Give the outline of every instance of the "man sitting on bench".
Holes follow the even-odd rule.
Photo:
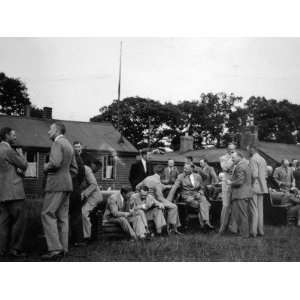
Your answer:
[[[141,182],[135,187],[138,191],[142,186],[146,186],[149,188],[149,192],[158,202],[162,203],[164,207],[167,211],[167,231],[168,233],[173,231],[176,234],[180,234],[177,228],[181,225],[179,220],[178,211],[177,205],[169,201],[164,197],[163,192],[164,189],[172,186],[161,184],[161,177],[163,173],[163,166],[154,166],[154,175],[148,176]]]
[[[210,203],[209,203],[204,195],[203,188],[203,181],[201,175],[194,173],[191,164],[186,163],[184,166],[184,172],[178,176],[166,200],[172,201],[174,197],[176,191],[180,186],[181,190],[181,199],[185,202],[187,206],[197,210],[198,214],[198,217],[200,225],[203,229],[208,230],[213,229],[213,227],[210,223],[209,218]]]
[[[120,193],[115,193],[110,196],[107,201],[106,208],[103,218],[103,223],[107,222],[111,222],[116,223],[120,225],[123,231],[130,235],[131,240],[144,239],[146,236],[146,225],[143,219],[143,214],[138,212],[127,211],[127,203],[126,203],[129,199],[131,192],[129,187],[122,187]]]
[[[164,210],[164,205],[156,200],[149,192],[149,188],[144,185],[139,187],[139,191],[131,195],[129,205],[131,212],[137,211],[141,211],[145,213],[144,222],[147,225],[149,220],[154,222],[157,235],[161,235],[163,227],[167,225],[164,217],[163,208]]]

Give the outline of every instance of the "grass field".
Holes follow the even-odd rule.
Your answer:
[[[68,256],[63,259],[63,261],[165,261],[300,261],[300,228],[294,227],[287,227],[265,226],[265,237],[253,239],[245,239],[235,236],[219,236],[215,233],[204,234],[198,231],[187,233],[181,236],[175,236],[155,238],[150,241],[138,242],[135,243],[124,240],[114,241],[95,241],[86,247],[80,248],[71,248]],[[31,199],[27,204],[28,217],[27,232],[24,245],[30,255],[24,261],[40,261],[40,252],[46,250],[44,242],[37,237],[42,236],[42,228],[40,218],[40,214],[42,203],[41,199]],[[12,261],[6,258],[5,261]]]
[[[276,227],[266,226],[265,237],[253,239],[244,239],[240,237],[232,236],[219,236],[215,233],[205,234],[197,232],[187,234],[180,236],[175,236],[156,238],[150,241],[137,242],[121,241],[97,241],[83,248],[71,248],[68,256],[61,261],[158,261],[162,262],[169,261],[240,261],[300,261],[300,229],[295,227]],[[40,261],[38,254],[33,254],[24,261]]]

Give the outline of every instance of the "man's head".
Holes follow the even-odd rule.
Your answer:
[[[120,190],[120,192],[122,196],[125,200],[128,200],[128,195],[131,194],[132,190],[132,188],[131,187],[126,185],[127,186],[122,186]]]
[[[141,159],[148,160],[148,151],[146,150],[142,150],[140,153],[140,155]]]
[[[233,154],[236,150],[236,145],[232,143],[230,143],[229,145],[228,143],[227,152],[229,154]]]
[[[252,144],[253,145],[249,145],[247,148],[247,150],[250,156],[253,156],[257,151],[257,147],[256,146]]]
[[[193,170],[193,168],[191,164],[187,163],[185,163],[184,168],[183,170],[186,175],[188,175],[192,174]]]
[[[149,188],[147,186],[143,185],[143,187],[142,185],[139,191],[141,198],[144,199],[146,198],[149,192]]]
[[[208,165],[208,163],[206,159],[200,159],[200,163],[199,161],[201,167],[203,168],[204,167]]]
[[[82,144],[78,141],[74,141],[73,143],[73,147],[75,152],[77,155],[81,155],[82,151]]]
[[[193,157],[192,156],[188,156],[186,157],[185,158],[185,163],[192,164],[193,164]]]
[[[162,166],[158,165],[154,166],[153,170],[154,174],[156,174],[160,176],[162,175],[164,168]]]
[[[235,164],[239,163],[243,158],[243,154],[240,152],[234,152],[232,155],[232,160],[234,163]]]
[[[170,159],[168,161],[168,167],[174,167],[174,160]]]
[[[66,130],[65,126],[64,124],[59,122],[54,122],[56,123],[51,124],[48,132],[49,138],[54,141],[57,136],[65,134]]]
[[[293,158],[291,162],[292,167],[296,167],[298,162],[298,160],[294,158]]]
[[[283,167],[289,167],[289,160],[285,158],[286,159],[283,159],[281,163]]]
[[[0,133],[0,141],[4,141],[8,143],[13,146],[14,145],[16,144],[16,133],[12,128],[8,127],[3,127],[5,128],[1,128]]]

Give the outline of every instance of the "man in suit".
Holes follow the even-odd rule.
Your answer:
[[[139,183],[145,178],[149,175],[151,175],[150,169],[150,165],[148,161],[148,154],[146,150],[142,150],[140,156],[141,159],[136,162],[137,163],[132,164],[129,174],[129,181],[131,184],[133,190],[135,190],[137,184]]]
[[[174,166],[174,160],[170,159],[168,161],[168,167],[166,167],[163,171],[162,178],[161,182],[164,184],[168,185],[172,185],[174,184],[176,180],[178,175],[179,175],[179,172],[176,166]]]
[[[201,175],[201,176],[203,180],[206,179],[206,175],[205,172],[202,171],[202,168],[201,168],[194,163],[194,160],[192,156],[187,156],[185,159],[185,164],[189,164],[193,167],[192,168],[193,173],[197,173],[197,174]]]
[[[157,235],[161,235],[164,226],[166,226],[166,223],[163,211],[164,205],[160,202],[155,199],[154,196],[149,193],[149,189],[146,185],[142,185],[139,190],[139,191],[131,195],[130,200],[130,208],[134,211],[142,211],[145,215],[144,222],[147,223],[148,228],[148,221],[152,221],[154,222]]]
[[[293,185],[293,181],[294,181],[292,168],[289,166],[289,162],[288,159],[283,159],[281,163],[281,166],[276,168],[274,171],[274,172],[273,176],[276,181],[281,189],[284,189],[289,190]]]
[[[234,165],[232,158],[233,155],[236,151],[236,147],[234,143],[230,143],[227,148],[227,153],[219,158],[221,167],[224,175],[222,182],[222,209],[221,213],[219,233],[223,234],[226,230],[228,226],[231,232],[236,233],[237,229],[236,223],[233,216],[231,212],[232,211],[231,202],[231,187],[226,182],[231,179],[232,174]]]
[[[120,193],[115,193],[110,196],[107,201],[106,207],[103,218],[103,222],[113,222],[119,224],[124,232],[128,234],[132,240],[143,239],[146,237],[147,229],[147,224],[146,219],[142,211],[135,211],[131,209],[129,204],[131,192],[129,187],[122,187]]]
[[[169,201],[164,197],[163,192],[164,189],[169,187],[169,186],[162,184],[160,178],[163,172],[163,168],[160,166],[154,166],[154,175],[148,176],[141,182],[136,186],[137,191],[143,186],[148,187],[150,194],[157,200],[162,203],[164,207],[167,211],[167,231],[172,233],[172,231],[176,234],[180,234],[178,228],[180,224],[177,205]]]
[[[41,217],[47,244],[48,252],[41,258],[46,259],[52,259],[60,257],[68,252],[69,218],[69,203],[70,193],[73,191],[72,178],[78,171],[73,148],[69,141],[65,137],[64,135],[66,131],[64,124],[56,122],[50,126],[50,130],[48,132],[49,137],[53,142],[51,148],[49,159],[49,162],[44,165],[44,170],[47,174],[47,178],[45,190],[45,194]]]
[[[70,240],[72,244],[76,247],[85,245],[84,239],[83,228],[82,209],[81,190],[81,186],[85,177],[85,170],[83,161],[81,157],[82,151],[82,144],[78,141],[74,141],[73,146],[75,155],[75,159],[77,164],[78,170],[77,174],[75,174],[72,177],[73,190],[70,196],[69,214],[70,218]]]
[[[227,184],[231,186],[232,198],[232,209],[235,221],[236,220],[239,232],[243,237],[248,238],[249,236],[249,207],[250,201],[252,197],[251,174],[249,163],[243,156],[240,152],[236,152],[232,154],[232,159],[235,166],[231,179],[227,180]]]
[[[174,197],[175,193],[178,188],[181,188],[181,195],[182,199],[186,204],[187,206],[197,210],[198,212],[198,217],[200,225],[206,229],[211,229],[213,228],[210,223],[209,216],[210,205],[211,206],[204,195],[203,189],[204,189],[202,177],[198,174],[193,172],[193,168],[191,164],[184,164],[184,172],[178,176],[166,200],[172,201]]]
[[[248,146],[248,150],[250,157],[250,166],[252,178],[252,183],[253,197],[250,201],[250,234],[255,237],[258,233],[259,237],[264,235],[264,225],[263,204],[264,194],[268,194],[268,191],[266,179],[268,175],[267,172],[267,165],[265,160],[262,156],[257,153],[257,148],[253,145]]]
[[[16,132],[12,129],[8,127],[5,127],[0,130],[0,209],[0,257],[5,255],[8,249],[8,254],[17,257],[22,257],[25,255],[22,251],[22,246],[25,230],[25,224],[26,218],[24,201],[25,199],[25,195],[22,178],[16,170],[25,171],[27,168],[28,164],[23,154],[22,149],[13,150],[12,147],[16,142]]]

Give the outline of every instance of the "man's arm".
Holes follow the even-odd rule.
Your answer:
[[[9,149],[7,152],[7,161],[11,164],[17,168],[22,169],[20,170],[26,171],[28,164],[26,159],[24,156],[24,155],[18,153],[12,149]]]
[[[107,205],[108,205],[109,210],[112,216],[116,218],[119,217],[128,217],[130,213],[126,212],[119,211],[117,204],[114,200],[109,198],[108,201]]]
[[[245,177],[245,173],[243,169],[238,167],[237,167],[235,171],[236,176],[235,180],[232,180],[231,182],[231,186],[234,187],[239,187],[244,183]]]
[[[72,177],[74,177],[78,174],[79,170],[78,163],[77,165],[75,154],[73,154],[73,155],[70,167],[70,172]]]
[[[217,176],[215,171],[213,167],[211,167],[210,170],[210,175],[212,178],[212,184],[214,184],[218,183],[219,179],[218,181],[218,176]]]
[[[97,181],[91,169],[90,168],[85,166],[85,180],[87,181],[88,185],[88,187],[82,191],[81,195],[83,196],[81,197],[87,198],[96,190],[98,186]]]
[[[174,197],[175,193],[177,190],[181,185],[181,180],[179,176],[178,176],[168,195],[167,198],[168,201],[172,202]]]
[[[273,177],[276,182],[279,186],[280,187],[282,183],[280,179],[280,173],[278,168],[276,168],[274,172]]]
[[[136,185],[136,190],[139,190],[144,184],[144,180],[141,181],[141,182]]]
[[[58,142],[54,142],[52,145],[49,158],[49,162],[45,164],[44,170],[47,171],[55,171],[59,169],[61,167],[63,159],[63,154],[62,147]]]

